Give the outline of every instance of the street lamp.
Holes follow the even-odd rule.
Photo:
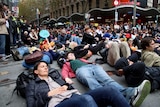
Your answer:
[[[137,0],[134,0],[134,5],[133,18],[133,26],[136,27],[136,8]]]
[[[118,0],[114,0],[114,5],[116,9],[115,10],[115,25],[117,25],[118,18],[118,14],[117,7],[119,5],[119,1]]]
[[[39,22],[40,16],[39,18],[40,12],[38,8],[36,10],[36,14],[37,24],[39,27]]]

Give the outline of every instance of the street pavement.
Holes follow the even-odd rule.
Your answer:
[[[25,99],[17,95],[17,94],[18,93],[14,92],[12,97],[12,93],[15,87],[15,82],[18,75],[22,72],[26,70],[26,69],[22,67],[21,63],[23,62],[21,61],[14,61],[12,57],[10,57],[8,63],[0,62],[0,107],[26,107],[26,104]],[[140,107],[160,107],[160,90],[157,91],[149,94]],[[74,87],[78,89],[82,93],[89,89],[88,88],[83,86],[75,79],[73,79],[74,81]],[[111,77],[119,83],[124,86],[126,86],[126,84],[124,78],[125,77],[119,77],[115,75],[111,75]],[[106,71],[114,71],[115,69],[106,64],[101,64],[101,65],[105,70]],[[56,61],[54,61],[50,66],[59,70],[61,69],[58,66]],[[93,61],[96,59],[94,58],[99,58],[99,56],[95,55],[94,55],[88,60]],[[5,105],[10,101],[11,99],[11,103],[9,105]]]

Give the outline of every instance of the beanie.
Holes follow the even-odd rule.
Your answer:
[[[128,57],[129,60],[135,63],[136,62],[137,62],[139,58],[137,54],[138,53],[133,53],[132,55]]]
[[[86,54],[87,56],[88,50],[89,49],[84,49],[77,51],[75,54],[76,58],[81,58],[85,56]]]

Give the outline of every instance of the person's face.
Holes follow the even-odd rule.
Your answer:
[[[48,67],[46,63],[42,62],[38,65],[37,70],[33,71],[36,72],[34,73],[41,77],[44,76],[48,76]]]
[[[8,8],[5,4],[3,7],[4,10],[7,10]]]
[[[68,60],[75,60],[75,56],[74,53],[69,53],[67,57]]]
[[[152,51],[154,50],[155,46],[155,42],[152,40],[150,44],[148,44],[150,45],[146,47],[147,50]]]

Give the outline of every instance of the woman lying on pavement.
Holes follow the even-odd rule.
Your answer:
[[[64,81],[61,77],[61,76],[53,72],[54,73],[49,73],[48,66],[48,65],[46,62],[42,61],[37,63],[36,63],[34,67],[35,78],[36,79],[29,83],[26,90],[26,95],[27,107],[105,107],[109,106],[116,107],[129,107],[129,105],[126,100],[123,96],[118,90],[111,86],[103,87],[98,88],[87,92],[83,94],[80,94],[77,89],[75,89],[69,84]]]
[[[148,80],[144,80],[138,87],[133,88],[131,87],[125,88],[112,79],[104,70],[101,66],[87,61],[87,60],[80,58],[82,59],[76,59],[73,53],[69,52],[66,56],[66,60],[69,60],[63,65],[62,70],[62,76],[64,80],[68,83],[72,84],[73,83],[71,79],[69,78],[73,78],[75,77],[82,83],[87,86],[92,90],[100,87],[109,86],[115,87],[117,89],[125,96],[128,102],[132,105],[137,107],[140,106],[143,101],[150,91],[150,83]]]

